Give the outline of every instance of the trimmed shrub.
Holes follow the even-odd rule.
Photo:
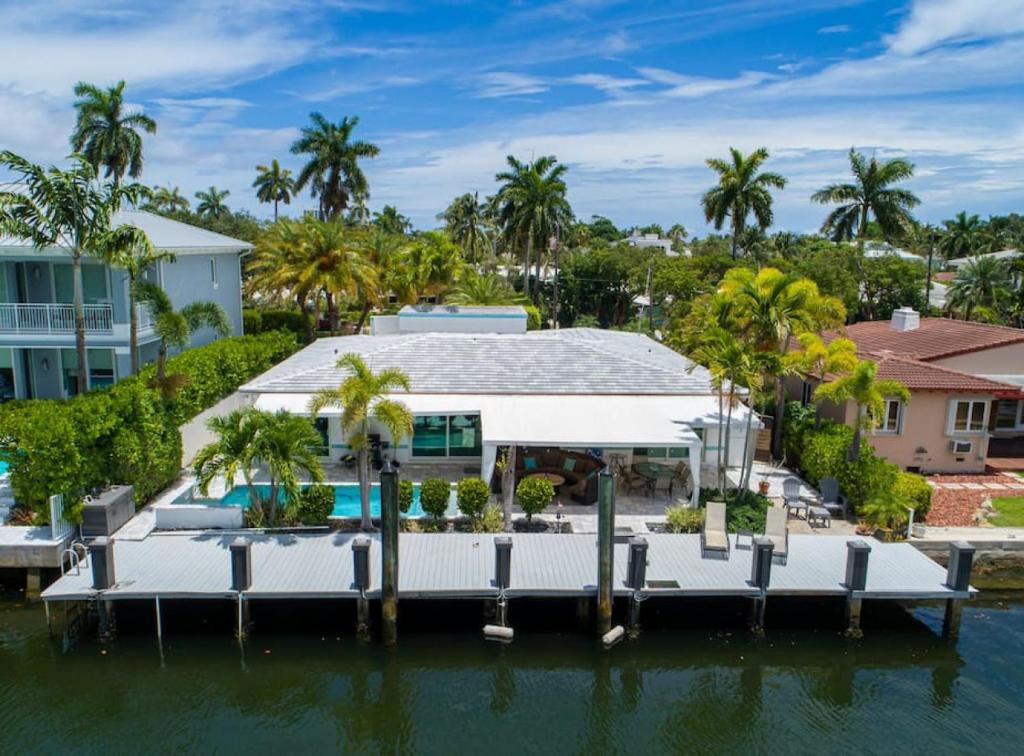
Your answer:
[[[256,334],[262,332],[262,319],[261,310],[254,308],[244,308],[242,313],[243,319],[243,333],[247,335]]]
[[[822,477],[831,476],[840,478],[840,470],[846,463],[847,454],[853,438],[853,430],[842,424],[827,422],[818,429],[804,434],[804,441],[800,457],[806,478],[812,485],[818,485]],[[862,442],[862,455],[868,445]],[[844,491],[849,495],[850,491]]]
[[[399,481],[398,492],[398,502],[400,512],[404,514],[409,512],[412,506],[414,497],[414,487],[411,481],[403,479]]]
[[[855,462],[844,462],[838,471],[836,476],[843,492],[856,513],[860,514],[862,508],[866,502],[879,497],[892,497],[897,475],[900,471],[897,466],[876,456],[873,449],[868,444],[862,444],[860,458]]]
[[[473,520],[471,528],[473,532],[482,533],[498,533],[503,531],[505,523],[502,511],[500,507],[494,505],[490,505],[485,507],[480,517]]]
[[[325,485],[313,485],[300,492],[295,503],[295,515],[300,523],[304,525],[322,525],[327,523],[329,516],[333,513],[335,501],[335,493],[333,487]]]
[[[524,308],[527,314],[527,331],[540,330],[542,326],[542,319],[540,311],[536,306],[530,305],[526,305]]]
[[[705,512],[704,508],[697,508],[677,505],[667,507],[665,511],[666,515],[666,530],[670,533],[700,533],[704,520]]]
[[[802,467],[802,453],[808,434],[815,431],[814,427],[817,414],[814,404],[803,405],[796,401],[786,402],[784,425],[784,447],[785,457],[789,465],[798,468]]]
[[[449,481],[442,479],[434,478],[422,481],[420,488],[420,496],[421,506],[424,511],[436,519],[444,517],[448,507],[451,491]]]
[[[923,521],[930,511],[932,503],[932,489],[923,476],[903,471],[898,471],[892,493],[895,497],[904,501],[915,508],[915,521]]]
[[[289,332],[304,340],[306,334],[306,321],[302,313],[298,310],[278,309],[269,309],[261,311],[261,326],[262,332],[282,331]]]
[[[702,488],[699,497],[699,504],[703,511],[708,501],[716,500],[721,501],[726,499],[726,525],[728,531],[749,530],[755,533],[760,533],[764,531],[767,511],[771,503],[767,497],[754,491],[746,490],[730,490],[727,497],[723,497],[719,490]]]
[[[516,487],[516,494],[520,506],[527,515],[527,520],[531,522],[533,514],[538,514],[549,506],[555,495],[554,485],[546,478],[540,477],[524,477]]]
[[[457,507],[462,514],[475,520],[481,516],[489,500],[490,492],[488,485],[480,478],[474,477],[461,479],[457,485]]]

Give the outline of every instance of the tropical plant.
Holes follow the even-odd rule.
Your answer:
[[[282,168],[278,160],[274,158],[269,165],[256,165],[257,176],[252,186],[257,189],[256,196],[261,203],[273,203],[274,221],[278,221],[278,209],[279,201],[288,205],[295,191],[295,181],[290,170]]]
[[[885,413],[885,399],[890,398],[897,398],[906,403],[910,401],[910,393],[905,385],[895,380],[877,378],[878,364],[870,360],[861,360],[848,374],[818,386],[813,395],[815,401],[827,400],[842,407],[848,401],[854,401],[857,409],[857,420],[848,459],[855,461],[860,458],[861,437],[862,431],[872,431]]]
[[[205,496],[213,479],[222,475],[230,486],[238,474],[242,475],[248,488],[253,521],[271,526],[277,525],[280,504],[295,501],[300,493],[299,473],[305,473],[314,484],[323,481],[323,471],[314,449],[320,442],[320,436],[308,419],[283,411],[271,413],[248,407],[209,419],[207,426],[216,439],[199,451],[193,463],[193,470],[201,493]],[[258,464],[269,479],[266,495],[258,486],[253,485],[253,471]]]
[[[449,481],[439,478],[423,479],[420,488],[420,500],[423,511],[431,516],[436,522],[445,516],[450,500],[451,490]]]
[[[458,509],[463,515],[475,520],[479,519],[488,503],[490,496],[490,488],[485,481],[478,477],[462,478],[456,486],[456,496]]]
[[[540,513],[550,505],[555,495],[554,485],[545,477],[524,477],[516,487],[516,496],[522,509],[526,515],[528,523],[532,521],[532,515]]]
[[[921,475],[900,470],[897,474],[893,490],[893,496],[909,503],[915,509],[915,519],[923,522],[929,513],[932,505],[932,496],[933,490],[926,479]]]
[[[392,233],[376,226],[360,237],[360,249],[368,269],[367,273],[360,281],[360,297],[362,301],[360,317],[355,327],[356,333],[361,332],[372,308],[385,306],[392,296],[400,304],[411,304],[416,302],[416,271],[409,261],[410,241],[405,235]]]
[[[525,304],[529,301],[526,297],[520,294],[502,278],[495,273],[488,273],[482,274],[471,268],[466,268],[455,285],[445,296],[445,303],[461,305],[482,305],[487,306]]]
[[[185,213],[189,212],[190,208],[189,200],[182,195],[179,187],[158,187],[149,191],[148,199],[144,207],[151,211],[170,214]]]
[[[494,505],[488,505],[484,509],[481,515],[473,520],[471,524],[471,530],[476,533],[499,533],[505,531],[505,521],[501,507]]]
[[[707,165],[719,175],[718,184],[707,191],[702,198],[702,205],[707,222],[713,222],[716,229],[722,229],[726,218],[730,219],[732,227],[732,258],[737,259],[739,241],[743,234],[748,215],[753,212],[758,228],[763,230],[771,226],[773,219],[771,188],[783,189],[788,181],[779,174],[771,172],[758,173],[759,169],[769,156],[767,148],[760,148],[746,156],[736,148],[730,148],[730,161],[714,158],[707,160]]]
[[[569,229],[573,219],[572,211],[566,195],[567,187],[563,177],[569,167],[559,163],[554,156],[542,156],[529,163],[522,162],[511,155],[507,155],[508,169],[497,174],[495,178],[501,184],[495,198],[503,233],[513,245],[523,245],[524,292],[531,297],[530,276],[530,263],[534,260],[537,285],[531,296],[534,302],[538,301],[542,253],[550,238],[560,235],[561,229]]]
[[[390,234],[403,235],[409,233],[412,228],[412,222],[405,216],[398,212],[397,207],[390,205],[385,205],[382,210],[373,214],[373,223],[381,230]]]
[[[86,158],[77,155],[71,157],[72,165],[67,171],[53,166],[45,169],[9,151],[0,152],[0,168],[5,168],[17,175],[23,184],[23,190],[0,190],[0,230],[13,236],[29,240],[36,249],[45,249],[59,246],[66,249],[71,257],[75,322],[75,342],[78,369],[77,392],[84,393],[88,387],[88,364],[85,334],[85,316],[81,267],[83,258],[98,246],[100,241],[111,229],[113,215],[124,202],[137,203],[146,191],[141,185],[97,184],[95,170]]]
[[[229,190],[218,190],[215,186],[210,186],[206,191],[197,191],[194,195],[199,202],[196,207],[196,213],[204,218],[213,219],[220,219],[227,215],[230,211],[223,200],[231,194]]]
[[[319,390],[310,402],[310,410],[314,418],[326,407],[341,408],[340,423],[346,442],[357,454],[361,502],[362,529],[372,530],[369,496],[370,487],[369,468],[370,441],[369,436],[371,421],[385,429],[389,435],[393,446],[397,447],[401,439],[412,435],[413,425],[412,413],[406,405],[387,396],[400,390],[408,392],[411,384],[408,375],[396,368],[387,368],[377,373],[372,372],[362,357],[354,353],[347,353],[338,360],[337,367],[345,370],[349,373],[337,388]]]
[[[349,205],[350,198],[354,196],[366,200],[369,196],[367,180],[359,165],[359,159],[376,157],[380,149],[372,143],[351,140],[352,133],[360,118],[346,116],[336,125],[317,112],[310,114],[311,125],[302,128],[300,137],[292,144],[291,153],[298,155],[309,155],[309,160],[300,171],[295,184],[296,191],[300,191],[308,185],[314,198],[319,198],[319,216],[321,220],[329,220],[343,212]]]
[[[892,530],[896,530],[905,525],[909,519],[909,502],[891,495],[883,495],[874,497],[863,504],[858,513],[866,522],[877,528]]]
[[[162,260],[175,261],[175,255],[169,251],[157,251],[143,230],[135,226],[123,225],[102,236],[95,253],[109,265],[124,270],[128,281],[131,362],[131,374],[135,375],[139,369],[137,285],[146,271]]]
[[[823,204],[841,204],[828,215],[820,231],[835,241],[849,240],[855,237],[864,240],[868,230],[869,218],[873,215],[886,238],[898,237],[912,226],[913,220],[909,211],[921,202],[911,191],[893,185],[911,178],[914,172],[913,164],[902,158],[879,162],[874,155],[868,160],[851,147],[849,158],[854,182],[828,185],[812,195],[812,201]]]
[[[196,301],[188,304],[176,312],[170,299],[160,286],[150,281],[140,280],[135,284],[136,300],[148,306],[152,315],[154,330],[159,339],[156,373],[152,383],[167,398],[173,397],[180,389],[187,377],[184,373],[168,377],[165,370],[170,347],[184,347],[195,332],[205,327],[211,328],[220,338],[231,334],[231,322],[226,312],[216,303],[209,301]]]
[[[410,512],[414,499],[414,485],[410,480],[401,479],[398,485],[398,502],[400,512],[404,514]]]
[[[101,167],[105,169],[104,175],[118,185],[126,174],[135,179],[141,174],[143,164],[142,138],[139,131],[151,134],[156,133],[157,123],[142,111],[126,112],[124,104],[125,80],[105,89],[80,81],[73,89],[77,99],[74,105],[77,112],[76,122],[70,141],[72,149],[86,158],[98,176]]]
[[[699,533],[703,526],[706,509],[681,505],[667,506],[665,510],[666,520],[666,531],[670,533]]]
[[[943,221],[943,229],[939,238],[938,249],[947,260],[972,256],[979,251],[982,224],[978,215],[968,215],[961,210],[952,220]]]
[[[444,231],[428,231],[417,235],[410,246],[408,259],[412,272],[415,290],[421,296],[439,296],[458,278],[463,266],[461,251],[457,245],[449,239]]]
[[[324,525],[333,512],[335,504],[335,492],[333,486],[321,485],[312,485],[302,491],[295,499],[294,515],[302,525]]]
[[[477,192],[472,193],[468,192],[455,198],[445,211],[439,215],[437,219],[445,221],[445,227],[452,240],[461,247],[467,261],[476,264],[482,261],[491,251],[491,243],[488,233],[488,203],[481,203]]]
[[[987,320],[994,320],[992,316],[1006,308],[1013,296],[1013,290],[1009,268],[1005,260],[983,256],[978,256],[957,270],[956,275],[947,292],[947,307],[952,311],[961,312],[965,320],[970,320],[973,314],[984,309]]]

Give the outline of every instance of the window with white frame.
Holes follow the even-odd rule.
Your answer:
[[[214,289],[217,289],[219,284],[218,281],[217,258],[210,258],[210,268],[211,280]]]
[[[902,432],[903,416],[903,404],[901,400],[897,399],[884,399],[884,411],[878,421],[876,428],[876,433],[881,433],[898,434]]]
[[[997,403],[995,423],[996,430],[1016,430],[1024,427],[1024,400],[1014,400],[1002,400]]]
[[[987,424],[988,402],[983,400],[970,400],[964,399],[952,401],[950,407],[950,416],[947,431],[951,433],[981,433],[985,431]]]

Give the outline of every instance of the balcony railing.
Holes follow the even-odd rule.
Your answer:
[[[74,306],[70,304],[28,304],[0,303],[0,332],[27,334],[60,334],[75,333],[75,315]],[[113,305],[84,305],[85,328],[87,333],[113,333]]]
[[[154,325],[155,319],[150,308],[147,304],[136,304],[138,331],[142,333],[152,329]]]

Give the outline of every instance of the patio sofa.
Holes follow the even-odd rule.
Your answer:
[[[516,462],[516,482],[528,475],[536,473],[547,473],[556,474],[564,478],[565,482],[558,490],[561,495],[568,496],[575,502],[588,505],[596,503],[598,496],[598,473],[606,466],[603,462],[583,453],[554,448],[521,447],[517,449]]]

